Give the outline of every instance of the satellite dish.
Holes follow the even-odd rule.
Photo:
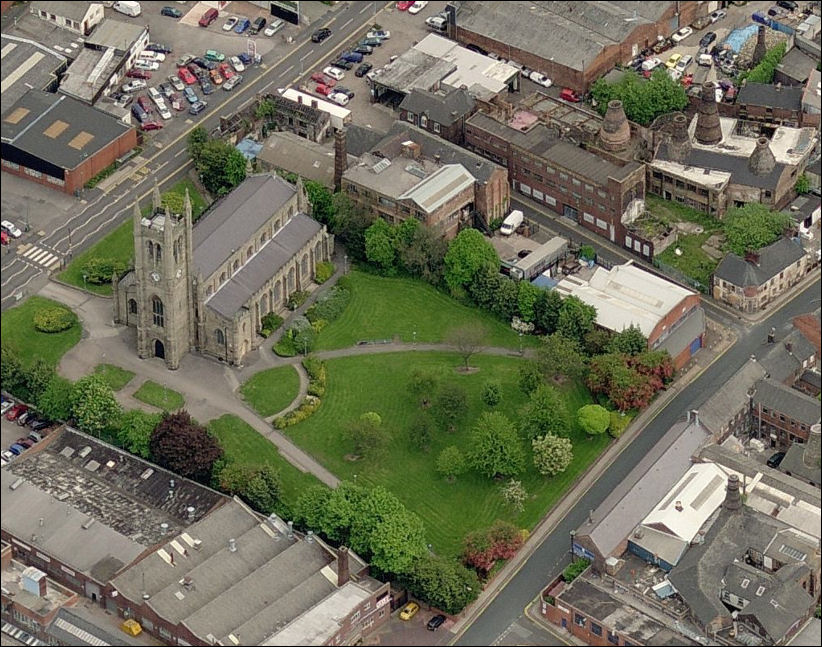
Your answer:
[[[680,256],[682,255],[682,251],[681,249],[677,247],[675,250],[675,254],[678,256]]]

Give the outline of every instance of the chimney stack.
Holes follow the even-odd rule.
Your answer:
[[[754,264],[758,267],[760,264],[760,256],[758,252],[754,251],[748,251],[745,255],[745,261]]]
[[[822,455],[822,426],[818,423],[811,426],[808,441],[803,453],[803,462],[807,468],[818,469],[820,462],[820,458]]]
[[[294,538],[293,527],[293,521],[288,521],[288,530],[287,535],[288,539],[292,539]]]
[[[695,138],[700,144],[709,145],[719,143],[722,139],[722,135],[715,93],[716,85],[712,82],[707,82],[702,86],[701,99],[698,109],[697,121],[695,131]]]
[[[757,39],[753,54],[751,67],[754,67],[762,61],[767,51],[766,42],[766,28],[763,24],[758,27]]]
[[[347,547],[343,545],[338,550],[337,566],[338,586],[341,587],[349,581],[350,577],[349,556]]]
[[[758,176],[764,176],[769,174],[775,167],[776,161],[772,152],[769,146],[769,140],[765,137],[761,137],[757,140],[755,149],[749,160],[748,165],[751,172]]]
[[[341,192],[341,182],[343,174],[347,168],[347,154],[346,129],[339,129],[335,131],[335,139],[334,180],[334,188],[335,192]]]
[[[404,156],[411,159],[415,159],[419,158],[421,150],[420,145],[412,140],[409,140],[402,143],[402,152]]]
[[[684,164],[686,163],[691,151],[691,143],[688,134],[687,126],[688,122],[687,118],[683,113],[678,113],[673,118],[671,133],[668,142],[668,154],[673,161]]]
[[[678,512],[682,512],[683,511],[683,507],[682,502],[678,500],[678,501],[675,502],[675,508]]]
[[[742,505],[741,495],[739,489],[739,477],[735,474],[731,474],[728,480],[724,505],[725,508],[731,511],[736,511],[740,509]]]
[[[306,543],[313,543],[314,539],[313,538],[313,534],[314,534],[312,530],[308,530],[306,535],[305,538]]]
[[[610,151],[621,151],[626,149],[630,141],[630,125],[625,114],[622,102],[619,100],[613,100],[608,102],[608,107],[599,132],[599,139],[603,148]]]

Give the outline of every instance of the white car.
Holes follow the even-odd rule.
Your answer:
[[[711,19],[711,23],[714,23],[723,18],[726,17],[727,13],[725,10],[720,9],[720,10],[715,11],[710,15]]]
[[[155,52],[151,50],[144,50],[138,55],[138,59],[140,59],[152,61],[156,61],[161,63],[165,61],[166,55],[160,52]]]
[[[165,102],[161,99],[156,102],[159,113],[164,120],[168,120],[172,118],[172,114],[168,108]]]
[[[682,76],[682,72],[674,68],[670,68],[672,69],[667,69],[667,72],[671,79],[675,81],[679,81],[680,80]]]
[[[693,57],[689,54],[685,54],[680,60],[677,64],[675,68],[679,72],[684,74],[684,73],[693,61]]]
[[[693,34],[693,29],[687,26],[680,29],[671,36],[671,40],[675,43],[679,43],[689,36]]]
[[[391,36],[390,31],[380,30],[372,30],[366,33],[366,38],[378,38],[384,40],[390,39]]]
[[[137,69],[152,71],[159,69],[159,63],[155,61],[148,61],[144,59],[138,59],[133,66]]]
[[[169,82],[173,87],[176,91],[181,92],[185,90],[185,85],[179,77],[175,76],[169,76],[168,79]]]
[[[125,93],[131,93],[143,89],[147,88],[147,84],[144,80],[138,79],[134,79],[123,85],[121,89]]]
[[[658,67],[664,63],[658,57],[654,57],[645,60],[640,67],[644,71],[649,71],[654,69]]]
[[[283,20],[278,19],[271,22],[267,28],[263,32],[265,36],[270,37],[277,33],[277,32],[283,28],[285,24]]]
[[[328,99],[337,104],[341,106],[345,106],[349,103],[349,98],[346,94],[339,92],[333,92],[328,95]]]
[[[18,238],[22,236],[21,230],[11,222],[7,220],[3,220],[0,225],[11,237]]]
[[[235,16],[230,16],[226,21],[222,27],[223,31],[229,32],[233,30],[236,25],[239,21],[239,18]]]
[[[552,81],[546,76],[536,71],[532,71],[529,76],[531,80],[547,88],[552,86]]]
[[[427,6],[428,2],[427,0],[418,0],[408,9],[408,13],[413,15],[418,13],[421,11]]]
[[[148,89],[149,94],[152,100],[156,101],[161,98],[161,94],[157,88],[153,87],[152,87]]]
[[[328,66],[323,69],[323,73],[339,82],[341,80],[344,78],[344,72],[340,69],[332,66]]]
[[[230,63],[236,72],[241,72],[245,70],[245,67],[241,60],[236,56],[232,56],[229,60]]]

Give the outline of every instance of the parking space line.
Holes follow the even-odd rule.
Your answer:
[[[284,76],[294,68],[294,65],[292,64],[282,72],[281,73],[282,76]],[[265,87],[267,88],[268,87],[272,84],[269,84],[270,85]]]
[[[341,29],[345,29],[348,25],[352,23],[354,19],[352,18],[350,18],[346,23],[345,22],[341,28]]]

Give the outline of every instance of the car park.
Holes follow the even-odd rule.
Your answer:
[[[265,18],[259,17],[254,20],[249,29],[249,33],[253,35],[258,34],[265,26],[267,22]]]
[[[182,11],[176,8],[168,6],[164,6],[161,10],[161,15],[178,19],[182,17],[183,13]]]
[[[216,50],[210,49],[205,52],[205,59],[212,61],[221,62],[225,59],[225,55],[221,52]]]
[[[230,91],[235,87],[241,83],[243,79],[243,75],[237,74],[232,77],[232,78],[225,82],[223,86],[223,90]]]
[[[245,66],[240,59],[236,56],[232,56],[229,60],[230,63],[236,72],[241,72],[245,70]]]
[[[396,7],[398,11],[406,11],[414,4],[413,0],[404,0],[396,2]]]
[[[126,74],[127,78],[147,79],[151,79],[151,72],[146,70],[131,68]]]
[[[284,27],[285,23],[282,19],[277,19],[270,23],[268,27],[264,31],[264,35],[267,37],[271,37]]]
[[[415,15],[421,11],[427,6],[428,2],[427,0],[418,0],[414,2],[408,9],[409,14]]]
[[[312,33],[311,39],[313,43],[319,43],[330,37],[332,33],[330,29],[326,28],[321,28]]]
[[[391,35],[390,31],[382,30],[372,30],[366,33],[366,38],[378,38],[384,40],[390,39]]]
[[[134,65],[135,68],[140,69],[152,71],[159,69],[159,62],[142,59],[138,58]]]
[[[357,68],[355,72],[355,76],[360,78],[364,76],[369,72],[370,72],[373,67],[373,65],[369,63],[361,63]]]
[[[7,220],[3,220],[0,226],[10,237],[18,238],[22,236],[22,231],[15,225],[11,221]]]
[[[159,43],[149,43],[145,48],[145,50],[156,52],[156,53],[167,54],[171,53],[173,50],[171,46],[165,44]]]
[[[416,615],[420,608],[419,604],[415,602],[408,602],[403,608],[400,612],[399,616],[401,620],[409,620]]]
[[[211,8],[206,10],[197,23],[202,27],[206,28],[209,26],[219,17],[219,13],[217,9]]]
[[[547,76],[535,71],[531,73],[529,78],[536,83],[545,87],[551,87],[552,82]]]
[[[446,619],[444,615],[439,614],[432,617],[429,621],[426,626],[429,631],[435,631],[444,623]]]
[[[342,80],[345,76],[344,72],[340,69],[336,67],[332,66],[328,66],[323,69],[323,73],[332,78],[338,81]]]
[[[6,419],[9,421],[16,421],[17,418],[28,410],[28,406],[19,402],[6,412]],[[4,223],[7,221],[3,221]]]
[[[681,28],[677,31],[671,36],[671,40],[675,43],[679,43],[688,37],[693,34],[693,28],[686,26]]]

